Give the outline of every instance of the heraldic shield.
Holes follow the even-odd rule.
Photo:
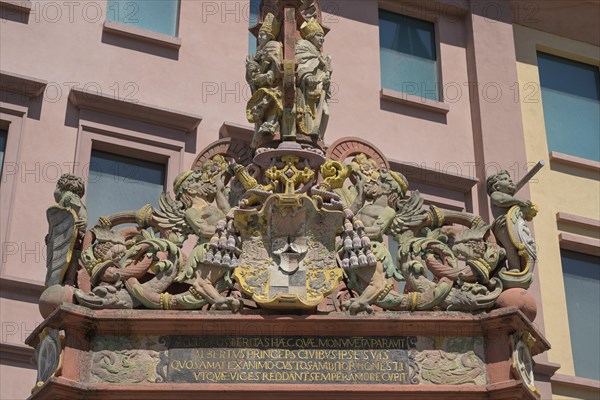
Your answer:
[[[526,258],[526,262],[537,260],[537,251],[534,239],[525,221],[527,218],[519,206],[513,206],[509,211],[507,215],[507,223],[512,244],[519,250],[519,255]]]
[[[236,229],[240,232],[242,243],[239,265],[235,271],[235,276],[243,291],[252,296],[253,300],[263,307],[276,309],[299,308],[309,309],[317,306],[325,297],[336,289],[344,275],[336,260],[335,244],[337,231],[343,227],[344,212],[319,209],[314,201],[306,195],[287,195],[273,194],[266,200],[261,210],[236,210],[234,218]]]

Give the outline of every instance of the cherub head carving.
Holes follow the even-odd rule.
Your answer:
[[[67,192],[71,192],[79,197],[83,197],[85,193],[85,189],[84,182],[82,178],[72,174],[67,173],[62,175],[61,176],[56,184],[56,188],[54,194],[55,201],[59,204],[61,199]]]
[[[351,163],[352,170],[357,173],[362,174],[365,178],[370,179],[378,179],[380,174],[379,171],[379,166],[375,160],[369,157],[363,153],[358,153],[354,158]]]
[[[217,155],[204,163],[200,169],[186,171],[178,175],[175,179],[173,189],[176,199],[187,207],[191,207],[194,203],[194,198],[201,198],[211,204],[215,199],[216,192],[220,187],[219,183],[222,183],[223,175],[227,171],[228,164],[223,156]]]
[[[516,186],[513,182],[509,172],[505,170],[502,170],[497,173],[487,178],[487,192],[489,196],[494,192],[499,192],[511,195],[514,195],[516,192]]]

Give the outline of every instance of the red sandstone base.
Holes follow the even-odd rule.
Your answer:
[[[143,310],[93,311],[75,305],[62,305],[27,340],[28,345],[39,348],[40,338],[51,329],[65,330],[61,364],[51,377],[38,384],[30,400],[89,399],[148,400],[221,399],[376,399],[538,399],[533,383],[523,378],[513,350],[522,336],[532,356],[548,350],[550,346],[518,309],[501,309],[477,316],[451,312],[384,313],[367,316],[350,316],[342,314],[285,316],[248,313],[238,315],[216,312],[147,311]],[[352,340],[339,343],[367,343],[368,349],[323,347],[312,353],[295,345],[299,343],[319,343],[321,337],[336,343],[339,338]],[[229,338],[229,343],[245,343],[232,354],[198,344],[216,338]],[[318,382],[290,380],[299,369],[328,364],[345,372],[333,375],[326,370],[310,370],[303,375]],[[225,372],[212,371],[224,382],[206,380],[206,365],[199,363],[218,356],[224,364],[213,364]],[[246,369],[270,358],[279,362],[280,367],[271,371]],[[401,347],[386,349],[371,347],[369,343],[401,343]],[[274,350],[261,343],[288,343]],[[351,368],[370,370],[364,376]],[[397,377],[398,383],[384,381],[392,376]],[[399,371],[394,375],[384,372],[390,368]],[[287,375],[274,375],[290,367]],[[372,382],[373,377],[383,377],[381,382]],[[348,382],[334,381],[350,377]],[[396,357],[403,361],[388,361]]]

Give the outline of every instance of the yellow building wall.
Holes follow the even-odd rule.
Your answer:
[[[558,374],[575,376],[560,254],[559,233],[556,216],[558,211],[596,220],[600,219],[600,186],[599,173],[593,169],[569,166],[550,160],[546,136],[536,51],[541,51],[585,63],[598,65],[600,51],[598,47],[521,26],[514,26],[519,86],[519,95],[522,111],[526,150],[528,164],[544,159],[546,166],[535,176],[535,182],[530,183],[531,201],[539,205],[540,212],[534,220],[535,235],[538,246],[538,266],[545,325],[545,334],[552,346],[548,356],[550,361],[561,365]],[[583,392],[565,390],[553,384],[554,399],[587,398]],[[580,230],[576,233],[594,237],[598,232],[585,232]]]

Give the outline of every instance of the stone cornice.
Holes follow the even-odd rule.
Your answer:
[[[103,29],[105,32],[109,32],[121,36],[132,38],[161,46],[178,50],[182,44],[182,40],[181,38],[164,34],[141,29],[115,22],[109,21],[108,20],[104,22]]]
[[[41,95],[44,91],[47,85],[47,81],[10,72],[2,70],[0,70],[0,90],[25,95],[29,97],[35,97]]]
[[[364,384],[349,388],[349,385],[339,384],[316,385],[312,384],[271,384],[266,394],[262,385],[250,384],[240,384],[230,385],[225,392],[222,384],[204,384],[200,385],[193,383],[165,384],[151,384],[144,387],[133,384],[118,384],[119,392],[115,392],[115,384],[84,384],[60,377],[52,377],[31,399],[39,400],[54,400],[58,398],[78,398],[84,393],[87,400],[144,400],[154,398],[165,400],[183,400],[203,398],[218,398],[222,400],[231,400],[244,398],[251,399],[272,400],[287,399],[326,398],[330,400],[362,400],[372,398],[383,400],[396,400],[404,397],[413,400],[450,399],[471,400],[489,399],[540,400],[537,396],[523,389],[522,383],[515,380],[483,386],[475,385],[461,385],[457,391],[457,385],[425,385],[421,386],[411,385],[411,393],[402,397],[402,391],[409,385],[394,385]]]
[[[562,223],[566,223],[578,226],[585,229],[589,229],[597,231],[600,227],[600,220],[593,219],[580,216],[563,212],[559,212],[556,214],[557,222]]]
[[[390,166],[393,171],[400,172],[408,179],[409,183],[417,183],[428,184],[436,187],[440,187],[465,193],[469,192],[480,182],[475,178],[467,176],[452,174],[439,169],[435,169],[422,166],[415,163],[406,162],[389,159]]]
[[[186,132],[190,132],[197,128],[203,118],[200,116],[186,113],[140,102],[129,101],[100,94],[78,88],[74,88],[70,90],[69,99],[73,105],[81,109],[86,109],[136,120],[143,122],[180,130]]]
[[[382,329],[395,335],[414,336],[434,333],[438,336],[476,336],[493,335],[510,327],[510,331],[529,331],[536,340],[531,352],[533,356],[551,347],[547,341],[518,309],[512,308],[494,310],[488,313],[476,315],[458,312],[384,312],[371,315],[362,315],[350,317],[344,313],[333,313],[326,315],[310,315],[302,316],[265,314],[248,310],[240,314],[232,314],[228,312],[196,312],[141,310],[94,310],[71,304],[63,304],[52,313],[41,325],[36,328],[26,340],[26,344],[36,347],[39,333],[47,326],[62,330],[65,326],[86,331],[92,330],[97,334],[147,334],[151,332],[155,335],[168,334],[175,331],[182,335],[188,334],[195,335],[248,334],[248,325],[254,326],[253,334],[278,334],[277,329],[283,329],[279,334],[285,334],[284,326],[293,325],[299,334],[308,335],[341,335],[345,336],[380,335]]]
[[[244,142],[247,142],[247,144],[250,144],[252,137],[254,133],[254,128],[249,125],[244,125],[228,122],[224,122],[219,131],[219,138],[230,138]]]
[[[538,361],[536,356],[535,363],[534,372],[541,375],[550,377],[554,375],[557,370],[560,369],[561,365],[557,363],[553,363],[546,360]],[[540,355],[537,356],[540,357]]]
[[[435,113],[446,114],[450,111],[450,106],[446,103],[417,96],[388,89],[381,89],[380,94],[381,99],[398,103],[412,107],[430,111]]]
[[[554,374],[551,379],[551,382],[554,383],[574,387],[585,390],[592,390],[596,391],[600,390],[600,381],[598,380],[591,379],[560,374]]]
[[[564,232],[559,234],[559,239],[560,247],[566,250],[593,255],[593,256],[600,257],[600,239],[596,239],[570,233]]]
[[[0,0],[0,7],[4,7],[10,9],[16,10],[22,12],[28,13],[30,12],[32,8],[32,4],[31,0]]]
[[[45,290],[45,286],[40,282],[14,277],[8,276],[4,274],[0,274],[0,287],[3,293],[17,293],[23,296],[31,297],[31,301],[37,303],[41,294]]]
[[[549,155],[550,161],[567,165],[588,170],[598,173],[600,172],[600,162],[586,159],[579,157],[552,151]]]
[[[25,368],[34,368],[34,364],[33,359],[35,353],[34,349],[20,344],[12,343],[8,343],[0,343],[0,360],[3,364],[7,362],[15,364]]]

